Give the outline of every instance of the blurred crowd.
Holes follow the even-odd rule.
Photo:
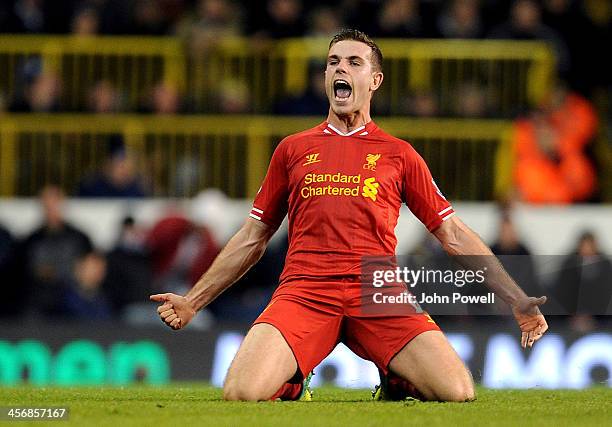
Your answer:
[[[249,36],[253,41],[291,37],[314,36],[330,37],[339,29],[347,26],[361,29],[375,38],[436,38],[542,40],[549,42],[556,54],[560,76],[572,89],[590,97],[594,88],[610,87],[610,66],[600,60],[609,43],[612,8],[608,2],[596,0],[343,0],[338,2],[291,0],[256,0],[252,1],[216,0],[6,0],[0,3],[0,33],[99,35],[171,35],[181,37],[197,57],[222,37]],[[21,99],[2,99],[0,105],[13,111],[57,111],[63,82],[56,75],[42,74],[33,63],[23,73],[28,86]],[[197,112],[178,88],[160,82],[141,103],[138,111],[163,113]],[[102,80],[90,89],[87,109],[96,112],[118,112],[127,108],[119,91],[108,81]],[[470,100],[469,106],[478,110],[472,116],[485,114],[479,106],[478,87],[465,87],[465,98]],[[419,102],[436,114],[436,105],[426,106],[434,100],[421,98],[416,93],[411,103]],[[306,112],[314,115],[326,110],[315,99]],[[235,92],[245,89],[233,83],[234,92],[221,91],[224,96],[240,100]],[[238,112],[249,112],[247,103],[238,107]],[[221,105],[209,107],[224,113]]]
[[[152,293],[171,292],[184,294],[210,266],[220,250],[220,245],[210,228],[195,220],[187,213],[176,207],[170,208],[151,226],[145,228],[128,215],[117,226],[117,238],[111,250],[105,253],[96,248],[89,236],[65,218],[65,195],[59,186],[49,185],[40,190],[39,201],[42,217],[41,225],[24,238],[16,239],[0,224],[0,275],[2,279],[1,289],[7,305],[0,318],[36,318],[62,320],[118,320],[132,324],[157,324],[158,318],[149,297]],[[214,320],[251,322],[268,302],[280,274],[287,243],[280,239],[281,243],[272,245],[260,263],[196,319],[195,327],[207,328]]]
[[[521,235],[521,231],[514,221],[512,205],[503,203],[499,206],[496,236],[488,243],[493,253],[516,282],[529,296],[547,296],[548,300],[543,310],[552,325],[565,324],[575,331],[588,332],[604,326],[612,326],[612,262],[610,256],[604,253],[600,246],[599,239],[595,231],[585,228],[578,237],[572,250],[567,255],[542,255],[534,254]],[[404,264],[414,269],[424,268],[430,270],[445,270],[463,269],[460,263],[448,256],[432,234],[427,233],[422,240],[408,255]],[[436,320],[442,323],[458,321],[457,315],[463,316],[459,321],[470,316],[487,316],[491,322],[494,318],[488,316],[511,315],[510,307],[497,297],[494,304],[486,305],[467,305],[459,307],[433,306],[432,314],[442,314]],[[462,290],[463,294],[482,296],[488,292],[487,288],[469,287]],[[452,294],[459,288],[451,287],[436,287],[437,294],[446,294],[452,299]]]
[[[167,210],[164,215],[148,227],[139,224],[130,216],[125,216],[117,226],[117,237],[113,248],[105,253],[96,248],[89,237],[65,217],[65,195],[59,187],[50,185],[40,191],[39,202],[43,216],[40,225],[27,236],[17,239],[0,225],[0,273],[4,306],[0,318],[71,320],[85,321],[112,320],[134,325],[161,325],[156,315],[154,304],[147,300],[151,293],[171,292],[184,294],[210,266],[223,244],[213,232],[214,222],[198,220],[194,215],[175,207]],[[572,252],[563,257],[536,257],[522,240],[509,206],[503,206],[499,211],[498,234],[491,244],[492,249],[513,277],[529,295],[549,295],[548,307],[555,315],[553,321],[567,322],[572,328],[582,331],[592,330],[609,321],[612,314],[612,264],[609,257],[600,250],[597,235],[587,229],[579,238]],[[252,322],[263,309],[277,286],[287,248],[287,240],[285,236],[271,242],[262,260],[236,284],[198,315],[193,326],[205,329],[217,322]],[[422,241],[411,250],[409,257],[415,268],[447,270],[452,262],[432,235],[427,232]],[[503,304],[453,313],[467,316],[509,314],[508,307]],[[214,195],[209,195],[204,204],[210,210],[221,201]],[[554,269],[542,275],[535,264],[556,264]],[[438,322],[456,322],[457,318],[440,316]]]
[[[516,119],[513,146],[513,193],[510,197],[533,203],[597,202],[602,199],[597,177],[608,165],[593,149],[593,141],[605,134],[612,123],[608,116],[612,110],[601,95],[612,93],[612,71],[607,61],[600,60],[609,45],[612,20],[612,3],[594,0],[344,0],[337,2],[290,0],[262,0],[250,1],[222,0],[8,0],[0,3],[0,32],[33,34],[116,35],[180,36],[192,54],[204,59],[208,49],[222,37],[247,36],[254,42],[290,37],[315,36],[331,37],[339,29],[346,26],[360,28],[376,38],[437,38],[543,40],[551,45],[557,57],[558,85],[529,112],[523,108],[513,111],[511,117]],[[218,82],[206,102],[197,102],[171,82],[161,80],[148,86],[135,105],[111,80],[101,79],[91,85],[76,106],[69,107],[62,99],[66,83],[58,73],[43,68],[40,59],[32,58],[24,62],[11,99],[0,92],[0,112],[54,112],[73,111],[106,114],[129,112],[161,114],[201,113],[271,113],[279,115],[325,115],[328,109],[321,62],[310,63],[308,85],[303,93],[282,94],[261,111],[253,108],[249,87],[243,82],[225,79]],[[458,83],[444,104],[436,91],[423,89],[408,93],[393,113],[415,117],[509,118],[492,104],[486,89],[476,81]],[[122,180],[131,160],[125,151],[111,154],[99,180],[81,183],[78,196],[139,197],[147,195],[147,190],[132,177],[123,178],[119,190],[108,182]],[[372,107],[376,116],[390,114],[388,101],[375,97]]]

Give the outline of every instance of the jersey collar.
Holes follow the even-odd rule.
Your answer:
[[[376,126],[372,120],[366,124],[359,127],[347,133],[343,133],[330,123],[326,122],[323,123],[323,132],[327,134],[336,135],[346,137],[354,135],[361,136],[365,136],[372,132],[376,127]]]

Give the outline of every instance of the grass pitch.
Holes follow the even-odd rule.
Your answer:
[[[597,388],[579,391],[519,390],[505,391],[478,389],[478,400],[468,404],[407,402],[372,402],[368,390],[350,390],[327,387],[316,388],[313,402],[268,402],[250,403],[221,401],[221,390],[209,386],[188,384],[159,387],[133,386],[122,388],[44,388],[22,387],[0,388],[0,406],[65,406],[70,408],[70,421],[30,422],[22,421],[17,425],[72,425],[121,426],[125,425],[172,426],[200,425],[207,426],[362,426],[394,426],[398,425],[455,426],[493,425],[508,426],[597,426],[612,425],[612,388]],[[0,425],[8,423],[0,421]]]

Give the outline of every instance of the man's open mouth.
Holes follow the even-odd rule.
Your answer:
[[[352,92],[352,89],[349,83],[345,80],[340,79],[335,81],[333,86],[335,98],[340,101],[347,100],[350,96]]]

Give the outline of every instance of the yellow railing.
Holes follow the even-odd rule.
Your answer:
[[[192,55],[178,38],[126,37],[103,37],[81,38],[70,36],[0,36],[0,92],[12,99],[22,84],[19,80],[24,68],[33,61],[41,60],[44,68],[58,72],[64,84],[61,106],[69,110],[82,109],[86,102],[87,93],[96,81],[104,79],[111,81],[125,94],[127,107],[134,111],[149,89],[158,81],[170,81],[182,90],[191,108],[198,112],[213,111],[220,92],[229,86],[249,97],[249,104],[253,112],[270,112],[275,101],[284,96],[297,95],[306,88],[308,80],[308,64],[312,61],[324,61],[329,40],[317,38],[290,39],[263,44],[245,38],[221,39],[204,52]],[[442,115],[454,112],[457,98],[462,85],[476,83],[486,98],[488,116],[505,117],[536,103],[547,91],[554,68],[554,57],[545,43],[530,41],[454,40],[400,40],[380,39],[379,43],[385,56],[385,82],[376,97],[377,104],[389,114],[402,114],[406,110],[410,94],[415,91],[429,91],[437,98]]]
[[[0,124],[0,195],[5,196],[29,196],[35,194],[45,182],[58,181],[73,195],[81,179],[102,167],[105,156],[105,143],[114,135],[120,135],[135,155],[140,173],[145,176],[154,196],[189,197],[208,187],[220,188],[232,197],[251,197],[255,195],[265,174],[269,160],[275,146],[284,136],[314,126],[323,120],[317,117],[225,116],[167,116],[119,115],[114,116],[15,114],[2,117]],[[382,118],[376,122],[391,134],[409,140],[428,162],[436,179],[450,198],[468,200],[488,200],[494,196],[496,181],[496,152],[511,124],[507,121],[473,120]]]
[[[461,84],[475,83],[485,91],[491,113],[507,116],[536,103],[546,94],[552,81],[556,58],[546,43],[530,41],[468,40],[406,40],[380,39],[378,43],[384,55],[385,82],[376,97],[382,97],[390,113],[394,114],[401,113],[408,94],[418,90],[431,91],[438,96],[442,113],[451,113]],[[276,57],[285,60],[285,88],[288,93],[299,92],[305,88],[308,61],[326,57],[328,42],[324,39],[296,39],[281,41],[277,47]]]
[[[138,108],[148,90],[158,81],[165,81],[180,85],[185,81],[185,60],[182,43],[177,38],[153,37],[124,37],[115,36],[95,37],[13,35],[0,37],[0,92],[10,99],[20,96],[19,89],[23,88],[23,79],[27,69],[40,65],[43,70],[57,73],[62,82],[61,107],[68,110],[84,109],[88,92],[99,80],[107,80],[114,84],[125,97],[126,107],[134,110]]]

